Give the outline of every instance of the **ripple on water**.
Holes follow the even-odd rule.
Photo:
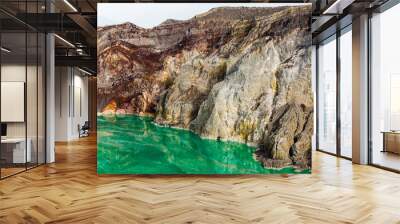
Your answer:
[[[203,139],[194,133],[186,130],[160,126],[153,123],[152,118],[133,115],[124,115],[111,117],[98,116],[98,173],[101,174],[263,174],[302,173],[310,173],[310,169],[299,172],[290,167],[281,169],[269,169],[263,168],[261,164],[253,158],[253,153],[256,148],[240,143]]]

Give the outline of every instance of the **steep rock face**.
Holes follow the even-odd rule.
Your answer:
[[[311,141],[313,125],[313,114],[310,108],[306,108],[304,105],[292,104],[288,104],[280,108],[277,108],[268,126],[268,135],[264,138],[258,152],[259,158],[267,167],[279,167],[291,165],[294,163],[301,167],[311,167]]]
[[[99,110],[104,113],[121,113],[154,114],[156,123],[189,129],[204,137],[239,141],[258,146],[257,157],[266,167],[296,166],[303,168],[311,167],[310,157],[312,126],[312,107],[310,47],[311,39],[309,22],[310,6],[301,7],[255,8],[217,8],[186,21],[169,20],[152,29],[144,29],[131,24],[123,24],[115,26],[99,28],[99,58],[98,62],[99,68],[98,82]],[[117,109],[109,111],[109,103],[117,104]]]

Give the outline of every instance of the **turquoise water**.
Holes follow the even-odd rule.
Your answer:
[[[253,158],[253,153],[255,149],[244,144],[233,142],[227,142],[205,139],[203,139],[194,133],[186,130],[159,126],[153,123],[151,118],[132,115],[126,115],[122,116],[114,116],[110,117],[98,116],[98,164],[97,168],[99,174],[240,174],[299,173],[292,168],[285,168],[280,170],[263,168],[260,163]],[[308,169],[300,173],[310,173]]]

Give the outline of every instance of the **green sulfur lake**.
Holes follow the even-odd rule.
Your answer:
[[[279,174],[310,173],[310,169],[298,171],[291,167],[280,169],[267,169],[262,166],[261,163],[255,160],[253,155],[255,148],[242,143],[212,140],[202,138],[190,131],[181,129],[160,126],[154,123],[152,117],[144,117],[133,115],[120,115],[116,116],[98,116],[98,139],[97,168],[98,174]]]

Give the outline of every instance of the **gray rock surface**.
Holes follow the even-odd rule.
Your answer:
[[[300,168],[311,168],[311,140],[313,124],[313,104],[311,84],[311,59],[310,6],[296,7],[262,8],[217,8],[186,21],[169,20],[152,29],[144,29],[131,24],[125,24],[99,28],[99,69],[98,81],[99,111],[105,113],[120,113],[153,114],[157,123],[191,130],[206,138],[225,139],[246,143],[258,147],[257,158],[267,167],[277,167],[294,166]]]

